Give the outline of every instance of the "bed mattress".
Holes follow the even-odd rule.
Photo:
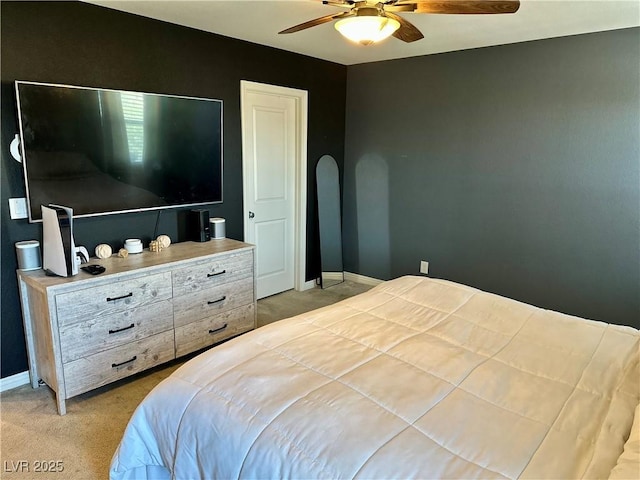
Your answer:
[[[368,478],[607,478],[624,449],[640,399],[640,335],[636,329],[582,319],[546,310],[448,281],[409,276],[383,283],[368,292],[336,304],[260,328],[214,348],[189,361],[157,386],[137,409],[114,456],[110,473],[112,479],[149,478]]]

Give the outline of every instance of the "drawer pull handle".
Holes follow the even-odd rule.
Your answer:
[[[111,298],[112,297],[107,297],[106,300],[107,302],[114,301],[126,298],[131,297],[133,296],[133,292],[131,292],[127,294],[119,297],[115,297]]]
[[[137,358],[137,356],[135,356],[129,360],[126,361],[118,364],[117,363],[113,363],[112,366],[112,368],[117,368],[132,362],[136,360]]]
[[[119,329],[113,330],[109,330],[108,333],[111,334],[117,333],[120,332],[134,328],[135,324],[133,322],[132,324],[126,327]]]
[[[226,273],[226,269],[224,270],[219,272],[207,274],[207,276],[208,278],[218,276]]]
[[[214,334],[220,332],[224,330],[228,327],[228,324],[226,323],[221,327],[217,329],[211,330],[209,330],[210,335],[211,334]]]
[[[208,301],[207,303],[210,305],[222,302],[223,301],[226,299],[226,296],[222,296],[221,298],[213,301]]]

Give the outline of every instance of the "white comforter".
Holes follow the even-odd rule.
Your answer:
[[[112,460],[111,479],[148,478],[206,479],[251,478],[468,478],[607,478],[624,448],[640,398],[639,330],[606,324],[547,311],[454,283],[420,277],[404,277],[384,283],[366,293],[340,303],[261,328],[212,349],[191,360],[155,388],[136,411]]]

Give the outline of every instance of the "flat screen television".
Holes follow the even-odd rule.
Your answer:
[[[20,81],[16,81],[16,89],[22,156],[30,222],[42,221],[41,205],[57,204],[73,208],[75,217],[80,217],[219,203],[223,201],[223,145],[222,138],[223,104],[221,100]]]

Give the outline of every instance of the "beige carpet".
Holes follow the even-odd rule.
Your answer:
[[[151,389],[184,362],[176,361],[170,364],[73,398],[67,401],[67,413],[64,417],[57,414],[54,395],[47,386],[34,389],[27,385],[0,394],[0,479],[65,479],[80,480],[107,479],[110,461],[128,421],[136,407]],[[258,304],[258,326],[263,325],[336,302],[369,289],[369,286],[350,282],[346,282],[324,290],[318,288],[302,292],[291,291],[260,300]]]

